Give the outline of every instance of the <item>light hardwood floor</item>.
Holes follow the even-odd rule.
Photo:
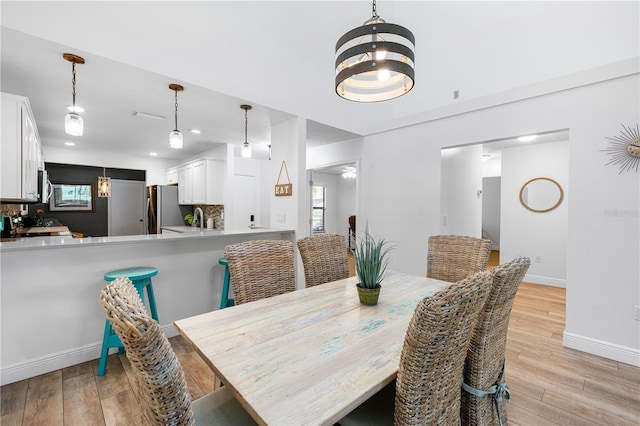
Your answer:
[[[564,425],[640,425],[640,369],[624,364],[562,347],[562,336],[565,320],[565,289],[523,283],[514,302],[508,334],[506,380],[511,390],[512,399],[507,405],[509,424],[515,426]],[[1,387],[1,425],[139,425],[139,409],[134,394],[129,363],[124,355],[112,354],[109,358],[106,376],[96,377],[97,360],[56,371]],[[176,337],[170,340],[185,370],[191,393],[196,399],[213,389],[215,377],[210,369],[182,338]]]

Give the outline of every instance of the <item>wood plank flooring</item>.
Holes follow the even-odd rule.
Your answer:
[[[507,406],[509,424],[515,426],[562,425],[640,425],[640,369],[635,367],[562,347],[562,334],[565,322],[565,289],[523,283],[514,302],[508,334],[506,377],[512,397]],[[106,376],[96,377],[98,359],[0,387],[1,401],[0,424],[4,426],[19,425],[139,425],[139,410],[135,395],[135,384],[125,355],[111,354],[109,358]],[[181,337],[173,337],[170,341],[184,368],[190,391],[195,399],[213,390],[215,377],[212,371]]]

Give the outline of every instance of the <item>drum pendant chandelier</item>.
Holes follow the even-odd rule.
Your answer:
[[[414,86],[414,60],[415,38],[411,31],[399,25],[387,23],[376,14],[376,1],[373,0],[373,16],[362,25],[348,32],[341,37],[336,44],[335,76],[335,89],[337,94],[343,98],[358,102],[375,102],[389,100],[408,93]]]

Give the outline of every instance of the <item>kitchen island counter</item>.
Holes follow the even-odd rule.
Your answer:
[[[59,236],[19,238],[14,241],[0,243],[0,352],[0,384],[6,384],[99,358],[105,323],[105,314],[99,300],[100,292],[105,285],[104,274],[119,269],[144,266],[158,268],[158,274],[152,278],[160,325],[169,337],[177,334],[172,322],[179,319],[218,309],[224,276],[224,267],[218,263],[226,245],[253,240],[287,240],[295,243],[295,231],[287,229],[246,229],[231,231],[202,231],[153,235],[77,238]]]
[[[160,241],[167,241],[188,238],[209,238],[250,236],[255,240],[262,234],[268,234],[279,233],[285,235],[295,233],[289,229],[261,228],[250,228],[226,231],[220,230],[201,230],[193,227],[189,232],[175,232],[163,234],[137,235],[106,237],[93,237],[75,238],[68,236],[30,237],[17,238],[13,240],[0,242],[0,253],[20,251],[28,251],[40,249],[53,249],[107,245],[152,243]],[[191,228],[189,227],[174,227],[178,228]]]

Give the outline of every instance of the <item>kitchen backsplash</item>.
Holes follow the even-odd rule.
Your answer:
[[[0,213],[1,213],[8,216],[16,216],[20,212],[23,205],[19,204],[1,204],[0,207]]]
[[[224,205],[197,205],[193,208],[198,207],[202,208],[205,220],[205,224],[209,218],[213,218],[214,222],[214,229],[224,229]]]

